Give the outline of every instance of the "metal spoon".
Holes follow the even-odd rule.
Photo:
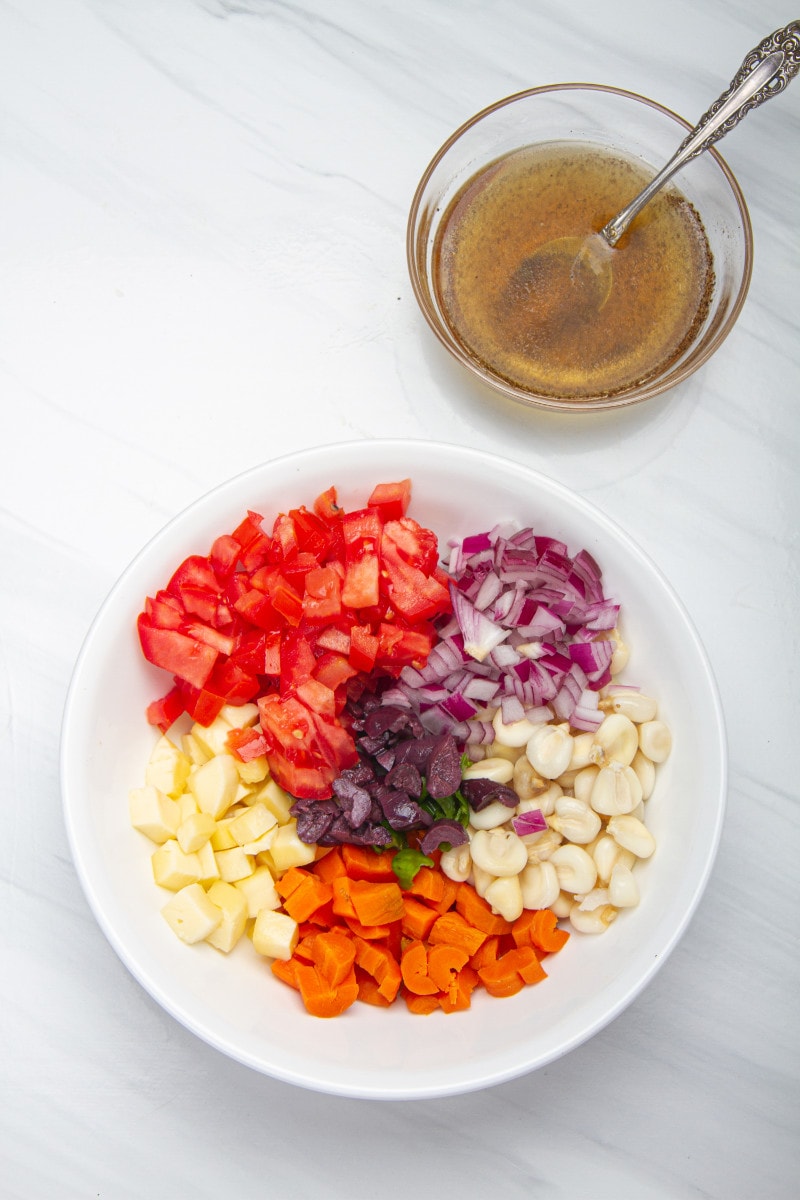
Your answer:
[[[800,21],[794,21],[765,38],[748,54],[728,87],[701,118],[666,165],[638,195],[597,233],[584,237],[564,237],[547,242],[521,263],[514,276],[516,289],[552,296],[548,309],[559,306],[573,289],[579,289],[581,306],[599,309],[605,304],[611,291],[613,248],[642,209],[687,162],[699,155],[737,126],[746,114],[783,90],[800,70]]]

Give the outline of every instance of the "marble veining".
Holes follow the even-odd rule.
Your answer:
[[[0,842],[2,1103],[0,1107],[0,1192],[6,1200],[262,1197],[505,1197],[509,1200],[787,1200],[797,1193],[799,1123],[797,785],[800,450],[797,202],[800,82],[750,117],[719,147],[746,194],[756,239],[752,287],[736,329],[699,375],[645,407],[567,421],[495,400],[448,360],[418,313],[405,267],[405,219],[420,172],[451,131],[484,105],[533,84],[585,80],[640,90],[694,120],[723,89],[750,47],[792,16],[777,0],[677,0],[673,3],[444,0],[301,0],[4,0],[0,5],[0,540],[0,745],[4,822]],[[261,1077],[212,1050],[166,1015],[123,967],[90,912],[72,864],[60,809],[57,742],[66,689],[84,636],[106,593],[134,555],[170,518],[220,482],[268,458],[318,443],[391,436],[426,437],[485,448],[540,468],[585,495],[629,531],[672,581],[702,636],[718,680],[728,728],[731,788],[719,856],[705,896],[685,936],[646,991],[597,1037],[537,1073],[474,1095],[403,1105],[336,1100]]]

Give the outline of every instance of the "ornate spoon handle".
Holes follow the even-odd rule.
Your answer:
[[[674,156],[637,197],[604,227],[601,233],[613,247],[639,212],[668,180],[690,160],[700,154],[738,125],[745,115],[785,89],[800,69],[800,21],[794,21],[762,40],[747,56],[727,89],[709,108],[683,142]]]

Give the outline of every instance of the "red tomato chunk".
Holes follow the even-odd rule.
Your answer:
[[[376,485],[365,507],[347,513],[340,508],[334,486],[319,495],[310,508],[300,507],[278,515],[268,534],[261,515],[251,510],[233,532],[217,536],[207,556],[191,555],[176,570],[166,587],[147,599],[137,625],[144,658],[173,676],[171,689],[147,708],[148,720],[165,732],[183,711],[207,726],[225,705],[258,701],[261,725],[230,749],[243,758],[266,753],[274,779],[295,797],[321,799],[331,796],[333,779],[358,760],[352,736],[340,721],[348,681],[361,673],[397,677],[404,666],[422,667],[435,643],[434,618],[451,610],[446,577],[439,566],[436,535],[406,515],[411,495],[411,480]]]

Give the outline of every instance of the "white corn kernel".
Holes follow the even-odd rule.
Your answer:
[[[563,836],[557,831],[549,828],[539,833],[525,835],[520,839],[525,843],[528,863],[532,864],[549,860],[554,850],[563,843]]]
[[[601,887],[595,887],[588,893],[582,897],[577,896],[578,906],[581,912],[590,912],[609,903],[609,893],[607,888]]]
[[[536,728],[534,724],[525,718],[508,723],[504,722],[502,718],[502,709],[498,709],[493,719],[492,723],[495,733],[494,744],[514,748],[520,748],[526,745]]]
[[[568,769],[571,772],[576,772],[588,767],[592,760],[591,756],[594,739],[594,732],[581,732],[573,737],[572,754]]]
[[[573,894],[586,894],[594,887],[597,875],[597,871],[594,861],[588,853],[579,846],[571,844],[563,844],[554,850],[549,859],[555,868],[558,876],[560,888]]]
[[[455,882],[464,882],[469,878],[472,863],[469,844],[465,843],[441,852],[440,867],[444,875]]]
[[[640,782],[632,768],[613,761],[600,768],[591,792],[590,803],[594,811],[604,816],[612,816],[631,812],[640,803],[642,795]]]
[[[601,724],[594,733],[591,754],[591,761],[600,767],[615,762],[625,766],[631,763],[639,746],[639,736],[637,728],[629,718],[620,713],[612,713],[604,718]]]
[[[579,904],[574,904],[569,912],[569,919],[576,931],[584,933],[603,933],[617,917],[617,911],[612,905],[608,904],[595,908],[590,911],[582,911]]]
[[[572,756],[572,745],[573,739],[569,731],[569,726],[563,723],[558,725],[540,725],[526,744],[526,754],[531,764],[538,773],[547,779],[555,780],[567,770]]]
[[[524,907],[528,909],[549,908],[557,899],[561,891],[556,868],[548,861],[544,861],[530,864],[524,868],[519,877]]]
[[[548,789],[549,781],[543,779],[531,764],[524,751],[517,759],[514,765],[512,780],[512,787],[522,801],[536,798]]]
[[[605,832],[596,842],[591,852],[597,868],[598,882],[604,886],[608,886],[614,867],[618,864],[632,866],[635,861],[635,857],[621,847],[609,834]]]
[[[585,767],[577,773],[573,782],[572,790],[575,797],[585,802],[590,803],[591,793],[600,768],[594,765],[590,765]]]
[[[592,842],[599,832],[601,825],[600,817],[588,804],[573,797],[564,796],[556,802],[555,814],[548,819],[549,826],[562,834],[567,841],[582,845]]]
[[[655,699],[642,693],[637,690],[625,687],[616,687],[612,686],[607,689],[604,697],[600,702],[600,707],[606,711],[625,715],[633,722],[639,724],[653,719],[657,711],[657,704]]]
[[[634,907],[639,903],[639,892],[634,875],[630,867],[619,862],[613,867],[608,885],[608,892],[609,902],[617,908]]]
[[[638,858],[649,858],[655,850],[655,838],[641,821],[630,815],[612,816],[607,825],[607,831],[620,846],[634,854]]]
[[[487,805],[479,811],[470,810],[470,825],[475,829],[489,829],[499,827],[510,820],[514,810],[498,800]]]
[[[504,758],[493,756],[478,762],[470,763],[463,773],[463,779],[488,779],[496,783],[509,784],[513,777],[514,766],[512,762]]]
[[[655,763],[662,763],[669,755],[672,745],[672,737],[669,728],[663,721],[654,720],[643,723],[639,728],[639,746],[643,754]]]
[[[554,913],[559,920],[568,918],[571,910],[574,904],[574,897],[569,893],[565,891],[560,891],[555,900],[548,906]]]
[[[476,892],[481,898],[485,897],[486,890],[496,877],[491,873],[483,869],[473,862],[471,872],[469,877]]]
[[[483,897],[490,905],[493,912],[510,922],[516,921],[523,911],[523,898],[519,875],[497,877],[487,888]]]
[[[639,780],[642,791],[642,800],[648,800],[652,794],[655,784],[656,773],[654,763],[638,749],[631,765]]]
[[[621,674],[629,660],[629,649],[622,637],[619,629],[615,629],[611,632],[609,640],[611,640],[614,648],[609,666],[611,674],[615,677]]]
[[[515,875],[524,868],[528,860],[527,847],[513,830],[497,828],[488,830],[477,830],[471,839],[470,852],[474,865],[497,877]]]

